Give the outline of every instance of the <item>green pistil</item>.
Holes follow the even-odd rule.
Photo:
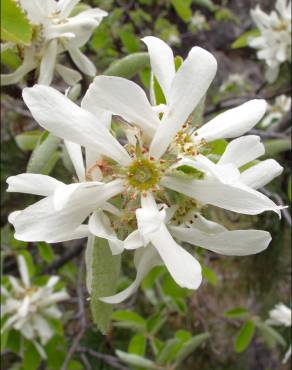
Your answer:
[[[143,192],[155,187],[158,183],[160,178],[160,173],[159,169],[155,163],[155,162],[145,158],[137,159],[132,162],[132,164],[128,167],[127,176],[128,182],[130,186],[138,190]]]

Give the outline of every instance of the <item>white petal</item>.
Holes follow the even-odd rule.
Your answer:
[[[61,16],[65,18],[65,17],[69,16],[74,7],[81,1],[79,0],[59,0],[57,4],[59,10],[61,14]]]
[[[150,247],[145,248],[137,266],[137,274],[135,280],[129,287],[122,291],[112,296],[98,298],[103,302],[111,304],[115,304],[119,303],[123,301],[129,297],[138,289],[140,284],[144,278],[153,267],[161,264],[161,260],[153,247],[149,246]]]
[[[19,317],[22,318],[26,317],[29,311],[30,299],[31,298],[27,295],[26,295],[23,300],[19,309],[18,312]]]
[[[27,12],[29,18],[32,22],[37,24],[42,23],[42,22],[46,16],[47,17],[54,7],[54,1],[50,0],[49,1],[37,0],[20,0],[21,7]]]
[[[77,175],[80,182],[85,181],[85,170],[82,152],[81,146],[80,145],[67,140],[64,141],[64,142],[70,158],[71,160]]]
[[[163,41],[156,37],[148,36],[141,39],[147,46],[150,57],[151,68],[161,87],[166,99],[167,100],[172,82],[175,75],[174,55],[170,47]]]
[[[142,208],[136,211],[138,226],[140,232],[144,239],[148,239],[156,249],[167,268],[169,272],[177,283],[182,287],[193,289],[197,289],[202,280],[201,271],[201,267],[197,260],[189,253],[176,243],[167,229],[159,212],[156,204],[152,195],[149,194],[141,199]]]
[[[122,116],[125,120],[140,127],[148,137],[152,135],[160,123],[158,118],[152,109],[143,90],[138,85],[133,82],[120,77],[104,76],[99,76],[94,79],[87,92],[84,99],[89,95],[92,100],[94,99],[99,107],[103,109],[111,112],[114,114]]]
[[[221,208],[240,213],[254,215],[270,210],[276,212],[280,217],[280,211],[283,207],[277,205],[264,195],[254,190],[247,187],[230,184],[224,184],[218,181],[200,180],[184,180],[172,177],[164,177],[161,181],[162,185],[171,189],[179,192],[206,204],[210,204]]]
[[[63,183],[49,176],[45,175],[29,173],[24,173],[18,175],[9,177],[6,181],[9,186],[8,187],[7,192],[16,192],[32,194],[36,195],[47,196],[53,194],[56,189],[63,186]]]
[[[90,217],[89,222],[89,229],[91,233],[101,238],[107,239],[109,241],[109,245],[112,253],[114,255],[120,254],[124,249],[123,242],[119,240],[114,230],[111,226],[109,218],[106,215],[102,210],[98,210],[93,213]]]
[[[60,279],[60,277],[58,276],[51,276],[48,281],[46,285],[47,288],[52,288],[57,284]]]
[[[128,235],[128,236],[124,241],[124,248],[127,249],[131,250],[132,249],[136,249],[141,247],[144,246],[144,242],[139,231],[140,230],[136,230],[134,231]]]
[[[85,74],[92,77],[96,75],[96,69],[94,65],[90,60],[90,59],[85,56],[78,48],[75,48],[71,47],[73,48],[68,48],[68,51],[75,65]]]
[[[198,261],[188,252],[175,242],[171,235],[164,224],[163,224],[159,230],[149,235],[149,238],[156,249],[168,270],[171,275],[178,285],[185,288],[192,289],[196,289],[200,286],[202,279],[201,271],[201,267]]]
[[[203,49],[198,47],[193,47],[188,56],[179,69],[174,78],[171,87],[168,104],[168,109],[163,117],[162,121],[157,130],[150,147],[150,155],[159,158],[166,150],[172,139],[181,128],[202,98],[205,94],[215,75],[217,66],[216,60],[210,53]]]
[[[33,340],[32,342],[36,348],[42,359],[45,360],[47,359],[47,357],[46,353],[43,348],[37,341]]]
[[[82,78],[81,74],[77,71],[67,67],[60,64],[57,64],[56,66],[56,70],[63,79],[68,85],[73,86],[78,83],[81,79]]]
[[[99,204],[120,193],[123,188],[121,182],[117,180],[103,186],[86,184],[82,183],[71,195],[68,200],[65,207],[59,211],[55,210],[52,196],[46,198],[36,203],[22,211],[15,219],[13,223],[16,231],[15,237],[20,240],[29,241],[45,241],[56,240],[63,237],[67,233],[74,231]]]
[[[268,159],[261,162],[251,167],[246,170],[241,174],[240,179],[244,184],[253,188],[258,189],[266,185],[276,177],[280,175],[283,171],[283,167],[279,165],[279,163],[272,159]]]
[[[105,128],[110,129],[112,116],[111,112],[107,111],[98,107],[98,99],[94,92],[94,88],[91,89],[92,84],[90,84],[88,89],[86,93],[81,102],[81,108],[82,108],[90,112],[96,116],[99,121]]]
[[[199,246],[220,254],[242,256],[258,253],[267,248],[271,240],[271,236],[268,232],[260,230],[239,230],[227,231],[229,230],[213,233],[208,233],[192,227],[188,228],[182,227],[170,226],[169,228],[172,235],[176,238],[182,241],[187,242],[196,246]]]
[[[76,229],[60,235],[56,238],[51,239],[47,240],[47,243],[58,243],[68,241],[85,238],[89,236],[90,235],[90,231],[89,230],[88,225],[83,225],[83,224],[79,226]]]
[[[28,73],[33,70],[37,67],[37,64],[35,60],[33,50],[29,50],[25,53],[23,63],[13,72],[9,74],[1,74],[1,86],[4,86],[14,84],[18,82]]]
[[[58,47],[58,43],[56,39],[55,40],[49,41],[45,48],[45,51],[42,58],[40,66],[40,70],[39,74],[38,83],[44,85],[50,85],[52,81],[54,76],[54,72],[56,61]]]
[[[19,255],[18,258],[18,262],[19,270],[21,277],[23,283],[25,287],[29,287],[30,285],[30,280],[28,270],[25,259],[22,255]]]
[[[265,153],[265,149],[264,145],[260,141],[260,136],[250,135],[248,136],[243,136],[231,141],[227,146],[223,154],[219,160],[218,164],[225,164],[230,163],[234,164],[238,168],[245,164],[250,162],[261,156]]]
[[[259,99],[251,100],[235,108],[226,111],[218,115],[196,131],[196,135],[193,135],[193,139],[196,143],[203,139],[209,142],[223,138],[234,138],[242,135],[254,127],[263,117],[266,111],[267,104],[265,100]]]
[[[33,116],[38,122],[43,127],[55,134],[55,135],[79,144],[81,145],[88,146],[94,150],[98,150],[99,152],[112,158],[118,162],[125,165],[129,164],[130,160],[129,156],[126,151],[112,135],[99,123],[94,115],[87,111],[79,107],[59,92],[51,87],[39,85],[29,88],[23,89],[23,97],[26,104],[29,108]]]
[[[40,337],[42,345],[45,345],[53,335],[54,333],[52,329],[49,325],[47,321],[41,316],[37,314],[33,316],[34,326]]]

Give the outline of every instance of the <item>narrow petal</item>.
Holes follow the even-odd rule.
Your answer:
[[[96,75],[96,69],[94,65],[90,60],[90,59],[85,56],[78,48],[74,48],[72,47],[67,49],[74,63],[78,68],[80,70],[85,74],[92,77]]]
[[[221,208],[239,213],[254,215],[259,214],[265,211],[275,211],[280,217],[280,210],[284,207],[278,206],[267,197],[259,192],[244,186],[239,186],[231,184],[225,184],[218,181],[202,180],[184,180],[172,177],[164,177],[161,181],[162,185],[176,191],[186,195],[199,201],[206,204],[210,204]]]
[[[119,163],[126,165],[130,163],[130,159],[128,153],[110,133],[98,121],[94,115],[78,106],[56,90],[48,86],[36,85],[31,88],[25,88],[23,91],[23,99],[37,122],[43,127],[57,136],[84,146],[89,147],[115,160]]]
[[[58,43],[56,39],[49,41],[45,48],[45,51],[41,61],[39,74],[38,83],[44,85],[50,85],[53,79],[54,75],[54,71],[56,63],[57,53],[58,47]]]
[[[260,141],[260,136],[250,135],[248,136],[243,136],[231,141],[227,146],[223,154],[219,160],[218,164],[226,164],[230,163],[234,164],[238,168],[256,159],[261,156],[265,153],[265,149],[264,145]]]
[[[56,189],[64,185],[63,183],[49,176],[45,175],[29,173],[24,173],[18,175],[9,177],[6,181],[9,186],[8,187],[7,192],[15,192],[32,194],[36,195],[47,196],[53,194]]]
[[[77,175],[80,182],[85,181],[85,170],[82,152],[81,146],[80,145],[67,140],[64,141],[64,142],[70,158],[71,160]]]
[[[60,64],[56,64],[56,70],[63,79],[69,86],[73,86],[78,83],[81,79],[82,78],[81,74],[77,71],[73,69],[67,67]]]
[[[240,181],[246,185],[252,188],[257,189],[261,188],[270,182],[276,177],[280,175],[283,171],[283,167],[279,165],[279,163],[273,159],[268,159],[261,162],[249,168],[242,173],[240,177]]]
[[[171,87],[168,104],[168,110],[164,115],[162,121],[157,130],[150,147],[150,155],[157,158],[161,157],[166,150],[173,138],[181,128],[202,98],[205,94],[213,79],[216,73],[217,65],[215,58],[210,53],[203,49],[198,47],[193,47],[188,56],[179,69],[174,78]]]
[[[174,55],[170,47],[163,41],[156,37],[148,36],[141,39],[147,46],[150,57],[151,68],[153,73],[162,89],[163,92],[166,99],[167,100],[172,82],[175,75]]]
[[[163,224],[159,230],[151,234],[149,237],[152,243],[155,247],[160,256],[168,270],[171,275],[178,285],[185,288],[192,289],[196,289],[200,286],[202,279],[201,271],[201,267],[198,261],[188,252],[175,242],[171,235],[164,224]]]
[[[120,77],[104,76],[97,76],[87,91],[84,100],[89,95],[88,99],[94,99],[99,107],[103,109],[111,112],[114,114],[122,116],[128,122],[138,125],[144,132],[144,134],[149,136],[153,135],[160,122],[154,111],[152,109],[143,90],[138,85],[133,82]]]
[[[94,209],[98,207],[99,203],[103,203],[108,199],[118,194],[123,188],[117,181],[102,186],[98,185],[91,185],[88,182],[85,187],[83,184],[72,193],[65,206],[60,211],[56,211],[54,204],[53,197],[51,196],[44,199],[23,210],[20,214],[15,217],[13,224],[16,232],[15,237],[20,240],[27,241],[53,241],[63,237],[65,233],[68,233],[76,230]]]
[[[259,99],[251,100],[235,108],[226,111],[218,115],[200,128],[196,132],[192,139],[197,143],[203,139],[208,142],[223,138],[232,138],[240,136],[244,134],[255,126],[263,117],[266,111],[267,104],[265,100]]]
[[[49,12],[53,10],[54,6],[55,5],[53,0],[46,1],[40,0],[20,0],[21,7],[27,12],[28,16],[28,17],[33,23],[38,24],[43,22],[44,18],[46,18],[49,14]]]
[[[202,280],[201,267],[198,261],[189,253],[176,243],[167,229],[162,219],[152,195],[149,194],[141,199],[142,208],[136,211],[137,219],[139,230],[144,239],[148,239],[156,249],[172,277],[181,287],[192,289],[197,289]]]
[[[144,278],[152,268],[156,266],[161,264],[161,260],[155,249],[150,246],[143,250],[143,253],[139,260],[137,267],[137,274],[135,279],[133,283],[129,287],[122,291],[112,296],[98,298],[103,302],[111,304],[116,304],[121,302],[125,300],[138,290],[140,284]]]
[[[213,233],[208,233],[192,227],[188,228],[178,226],[170,226],[169,229],[172,235],[179,240],[197,246],[199,246],[220,254],[227,255],[243,256],[258,253],[266,249],[271,240],[270,233],[260,230],[239,230],[227,231],[229,230]]]
[[[92,234],[101,238],[108,240],[111,251],[113,255],[119,254],[123,251],[124,247],[123,246],[123,241],[119,240],[114,230],[111,226],[109,218],[106,215],[102,210],[97,210],[90,216],[89,221],[89,229]]]
[[[19,270],[23,284],[24,284],[24,286],[28,288],[30,285],[30,280],[28,270],[25,259],[24,258],[22,255],[19,255],[18,258],[18,262]]]

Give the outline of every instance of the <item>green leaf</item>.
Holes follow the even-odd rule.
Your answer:
[[[103,75],[113,76],[117,76],[126,78],[130,79],[136,75],[139,71],[149,66],[149,54],[145,52],[138,52],[129,55],[119,60],[115,61],[104,71]]]
[[[272,157],[282,152],[291,150],[291,140],[289,139],[275,139],[271,140],[268,140],[264,142],[265,150],[265,157]]]
[[[179,330],[175,333],[175,337],[179,339],[183,342],[185,342],[189,340],[192,336],[190,332],[185,330]]]
[[[228,143],[227,141],[223,139],[218,139],[220,140],[216,140],[210,143],[208,143],[208,145],[211,149],[211,153],[217,155],[222,155],[224,152]]]
[[[129,354],[119,350],[116,350],[116,355],[124,362],[130,365],[137,366],[145,367],[147,370],[150,369],[158,369],[158,366],[152,361],[141,356],[133,354]]]
[[[205,7],[211,11],[214,11],[215,10],[217,6],[214,4],[212,0],[193,0],[193,3],[199,6]]]
[[[216,274],[213,270],[206,266],[203,266],[202,270],[202,274],[203,276],[211,285],[216,286],[218,283],[218,278]]]
[[[34,276],[35,274],[35,267],[31,253],[26,250],[20,250],[22,251],[17,252],[24,257],[27,267],[30,278]]]
[[[152,334],[154,334],[162,327],[166,320],[167,319],[163,311],[160,310],[160,311],[154,314],[148,318],[147,323],[147,331]]]
[[[6,65],[10,68],[14,70],[18,68],[21,64],[22,62],[16,51],[12,49],[8,49],[2,52],[1,53],[1,63],[2,63]]]
[[[22,44],[29,45],[31,41],[32,35],[32,28],[30,24],[28,19],[23,11],[18,5],[16,1],[12,0],[1,0],[1,39],[4,41],[13,42],[18,44]]]
[[[44,174],[48,175],[51,171],[59,158],[59,154],[56,153],[61,139],[49,133],[45,132],[41,136],[39,145],[35,149],[32,153],[27,166],[27,172],[32,173],[37,173]]]
[[[176,355],[175,360],[176,364],[180,364],[183,361],[198,347],[210,337],[209,333],[202,333],[195,336],[194,336],[183,344],[181,348]]]
[[[94,244],[92,252],[91,267],[92,278],[91,287],[91,303],[90,303],[93,319],[96,324],[98,329],[103,333],[105,333],[109,325],[112,313],[113,305],[104,303],[98,300],[98,297],[109,296],[115,294],[119,276],[121,259],[120,255],[113,256],[106,240],[99,238],[95,238]]]
[[[242,352],[248,347],[252,340],[254,335],[255,329],[255,325],[253,321],[249,320],[244,323],[235,339],[234,348],[237,353],[241,353]]]
[[[157,266],[153,268],[144,279],[141,284],[142,289],[149,289],[153,288],[156,280],[164,274],[165,274],[165,268],[162,266]]]
[[[145,334],[140,333],[138,334],[137,334],[132,337],[128,347],[128,353],[144,356],[145,352],[146,344],[146,339],[144,335]]]
[[[257,29],[253,29],[246,32],[245,32],[231,44],[231,48],[233,49],[242,48],[248,46],[248,38],[251,37],[256,37],[260,35],[260,31]]]
[[[30,151],[34,150],[38,143],[40,139],[40,137],[42,133],[41,132],[37,130],[32,130],[34,131],[28,131],[24,133],[17,135],[16,135],[15,139],[16,143],[21,150],[26,151]]]
[[[204,96],[197,105],[195,109],[192,114],[192,123],[194,126],[199,125],[197,126],[201,126],[203,122],[203,117],[205,106],[205,96]]]
[[[282,336],[282,335],[277,332],[274,328],[270,326],[266,323],[259,320],[258,319],[255,323],[256,326],[259,330],[264,339],[269,347],[273,348],[277,344],[279,344],[285,348],[286,344],[285,340]]]
[[[122,322],[123,325],[118,325],[121,326],[125,327],[134,328],[145,329],[146,325],[146,322],[141,316],[134,312],[129,311],[125,311],[119,310],[121,311],[114,311],[112,315],[112,319],[117,321]]]
[[[70,370],[84,370],[84,367],[81,362],[75,360],[71,360],[68,364],[68,365],[67,369]]]
[[[24,370],[33,370],[37,369],[41,361],[41,357],[37,350],[32,342],[25,341],[25,345],[23,361],[22,363],[23,367]]]
[[[190,291],[188,289],[184,288],[182,288],[179,286],[177,284],[174,280],[170,275],[171,274],[166,274],[163,278],[162,287],[163,293],[168,296],[175,298],[183,298],[189,295]]]
[[[167,340],[164,346],[160,352],[157,358],[157,362],[162,365],[172,362],[182,345],[182,341],[180,339],[176,338],[172,338],[172,339]]]
[[[192,14],[191,7],[191,0],[171,0],[171,4],[172,4],[176,12],[181,19],[186,22],[189,20]]]
[[[249,315],[249,311],[246,308],[242,307],[237,307],[233,308],[224,312],[224,316],[227,318],[243,318]]]
[[[37,242],[38,251],[43,260],[47,262],[52,262],[54,259],[54,253],[52,247],[48,244],[44,242],[39,242],[38,244]]]
[[[132,27],[127,27],[128,25],[122,29],[119,33],[120,38],[125,49],[127,53],[133,53],[139,51],[140,47],[140,44],[138,39],[135,35],[133,30]]]

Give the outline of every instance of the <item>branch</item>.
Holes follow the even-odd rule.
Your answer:
[[[83,353],[87,353],[93,357],[100,359],[107,363],[113,367],[120,370],[128,370],[128,368],[124,367],[120,362],[118,358],[110,355],[106,355],[93,350],[89,348],[84,347],[80,347],[76,350],[79,352]]]

